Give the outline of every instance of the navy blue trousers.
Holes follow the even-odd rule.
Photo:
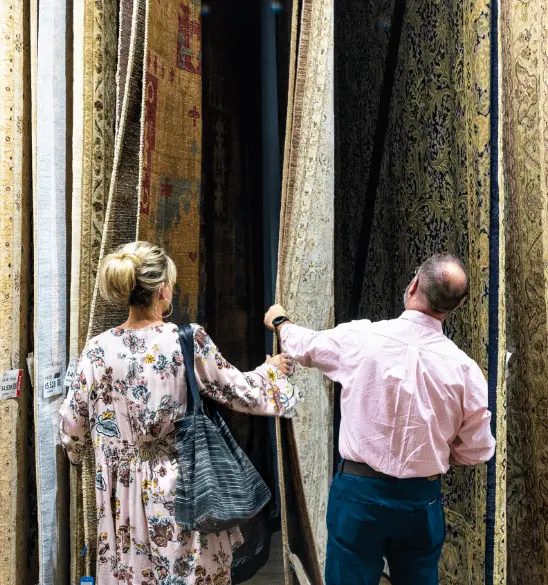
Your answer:
[[[438,564],[445,537],[445,519],[441,499],[441,481],[424,479],[374,479],[357,477],[338,472],[333,482],[330,491],[327,517],[328,537],[326,571],[326,585],[378,585],[384,568],[383,556],[388,561],[392,585],[438,585]]]

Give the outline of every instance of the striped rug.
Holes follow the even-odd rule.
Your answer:
[[[51,367],[58,367],[60,380],[64,377],[67,354],[66,334],[67,289],[66,194],[66,78],[65,63],[66,27],[66,3],[62,0],[43,0],[40,4],[38,27],[38,54],[36,84],[36,183],[34,192],[35,300],[35,317],[34,338],[39,341],[35,347],[34,374],[35,418],[39,537],[39,580],[41,585],[64,585],[69,578],[68,505],[68,489],[69,483],[68,464],[59,440],[59,411],[63,395],[48,396],[44,390],[44,379]]]
[[[30,189],[30,80],[28,4],[1,0],[0,5],[0,77],[2,84],[0,91],[0,218],[0,310],[2,317],[0,321],[0,376],[6,371],[26,368],[25,361],[28,347],[31,274],[30,259],[30,230],[31,212]],[[31,463],[28,451],[29,420],[28,409],[30,386],[26,372],[20,397],[0,401],[0,492],[2,496],[0,508],[0,581],[3,585],[25,585],[38,579],[32,568],[29,535],[31,531],[29,512],[29,483],[27,479],[27,468]]]
[[[73,67],[72,162],[72,210],[71,225],[72,229],[71,252],[70,327],[69,356],[77,356],[79,352],[79,327],[80,305],[79,299],[80,285],[80,258],[82,178],[83,136],[84,113],[83,108],[84,76],[84,0],[78,0],[73,3]],[[81,467],[71,466],[69,470],[70,476],[70,571],[71,585],[78,585],[80,577],[84,575],[84,560],[81,553],[84,547],[83,501],[82,502]]]
[[[296,66],[292,63],[290,85],[282,193],[282,207],[277,285],[277,299],[300,324],[320,331],[333,325],[334,160],[333,113],[333,2],[324,0],[303,0],[297,48],[296,41],[296,22],[293,28],[292,55],[297,54]],[[291,560],[301,585],[305,585],[303,569],[313,585],[322,584],[327,534],[325,522],[328,493],[332,471],[332,436],[333,404],[332,385],[327,383],[319,371],[298,369],[294,380],[308,398],[306,406],[293,421],[277,425],[281,464],[284,540],[285,546],[294,553],[305,548],[306,558]],[[293,510],[299,517],[302,529],[300,534],[288,530],[289,516],[285,499],[288,494],[284,481],[288,468],[292,474],[297,496],[297,509]],[[290,573],[286,570],[286,584],[293,583]],[[289,467],[283,467],[284,458]],[[286,568],[291,562],[286,558]]]
[[[165,246],[178,268],[178,281],[173,300],[174,309],[172,319],[177,322],[195,320],[198,307],[199,286],[202,108],[202,80],[200,3],[193,0],[147,0],[145,77],[143,84],[143,121],[141,138],[142,144],[139,186],[140,197],[139,238]]]

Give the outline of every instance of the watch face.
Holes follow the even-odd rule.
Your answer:
[[[281,324],[286,321],[287,321],[287,317],[283,316],[282,316],[275,318],[272,322],[274,326],[277,326]]]

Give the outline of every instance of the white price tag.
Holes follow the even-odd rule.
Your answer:
[[[3,373],[0,389],[0,399],[20,398],[23,372],[22,370],[12,370]]]
[[[66,374],[64,384],[65,387],[70,387],[76,375],[78,363],[78,358],[74,358],[70,360]]]
[[[43,376],[43,397],[48,398],[62,394],[63,394],[62,366],[58,366],[56,367],[52,367],[45,370]]]

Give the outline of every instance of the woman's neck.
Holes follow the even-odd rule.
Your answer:
[[[152,307],[130,306],[129,316],[125,323],[121,327],[125,329],[139,329],[161,324],[163,323],[163,319],[159,318]]]

